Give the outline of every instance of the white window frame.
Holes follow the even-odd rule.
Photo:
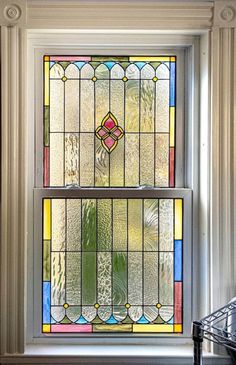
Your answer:
[[[197,128],[193,129],[193,123],[198,123],[198,119],[193,118],[199,106],[191,100],[193,90],[198,95],[198,76],[199,36],[185,36],[184,41],[174,34],[170,36],[153,34],[141,34],[138,42],[135,35],[129,33],[110,35],[106,33],[99,35],[91,33],[70,32],[66,34],[48,33],[45,38],[45,33],[29,34],[29,45],[28,62],[30,70],[28,81],[28,90],[31,97],[28,114],[30,120],[36,120],[32,123],[29,136],[30,146],[28,176],[31,176],[31,186],[29,190],[35,187],[40,189],[36,189],[33,210],[33,200],[29,201],[29,219],[32,220],[32,210],[35,214],[34,232],[29,228],[29,244],[30,260],[33,260],[34,274],[34,284],[32,284],[32,273],[30,268],[28,276],[30,279],[28,283],[29,302],[28,311],[28,334],[27,338],[29,343],[87,343],[96,343],[106,338],[106,342],[112,344],[117,343],[117,339],[122,343],[136,344],[138,338],[144,344],[150,343],[150,339],[155,344],[165,344],[168,338],[168,343],[191,343],[191,320],[197,316],[193,312],[192,300],[194,285],[192,289],[192,264],[187,261],[187,257],[192,257],[192,230],[189,225],[192,220],[191,192],[198,194],[196,187],[193,183],[193,176],[197,169],[197,158],[193,165],[188,156],[193,156],[193,147],[197,149],[198,139],[191,135],[196,132]],[[150,195],[166,197],[184,197],[184,215],[185,219],[184,226],[184,279],[183,283],[184,307],[184,330],[183,334],[126,334],[94,334],[92,339],[91,335],[81,334],[71,335],[59,334],[41,335],[41,268],[42,264],[41,257],[41,226],[40,217],[42,217],[38,196],[53,196],[64,193],[56,189],[42,189],[42,160],[43,130],[42,126],[43,116],[43,106],[42,93],[43,87],[42,62],[44,54],[71,54],[92,55],[97,53],[104,55],[142,55],[175,54],[177,58],[176,82],[177,86],[177,103],[176,107],[178,124],[176,128],[176,158],[177,162],[176,171],[176,188],[162,189],[153,189]],[[80,197],[81,191],[70,192],[66,189],[65,197],[70,194]],[[192,136],[195,143],[191,145],[190,136]],[[34,303],[34,310],[32,314],[32,303]],[[186,100],[184,100],[184,88],[186,95]],[[184,119],[188,120],[184,127]],[[31,253],[32,241],[34,249]],[[137,194],[141,197],[140,189]],[[191,76],[193,71],[195,79]],[[35,146],[31,141],[35,140]],[[129,190],[123,187],[124,191]],[[34,161],[31,156],[35,156]]]

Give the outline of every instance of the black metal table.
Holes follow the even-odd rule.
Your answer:
[[[202,365],[202,344],[204,339],[225,347],[230,355],[232,359],[234,364],[236,364],[236,301],[232,301],[232,302],[200,320],[201,321],[194,321],[192,327],[192,336],[194,343],[194,354],[193,365]]]

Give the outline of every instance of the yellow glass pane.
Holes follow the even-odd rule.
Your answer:
[[[44,77],[45,81],[44,94],[44,105],[47,106],[49,105],[49,71],[50,63],[48,62],[44,62]]]
[[[154,56],[136,56],[134,57],[130,57],[129,60],[132,61],[137,62],[141,61],[146,62],[154,62],[158,61],[165,62],[170,60],[170,57]]]
[[[176,240],[180,239],[181,241],[182,237],[182,203],[182,199],[175,199],[175,238]]]
[[[133,332],[154,332],[169,333],[173,333],[174,326],[169,324],[151,324],[153,325],[147,324],[134,324],[133,327]]]
[[[182,325],[180,324],[174,324],[174,332],[178,333],[179,331],[181,334],[182,330]]]
[[[46,333],[50,333],[51,331],[51,325],[47,324],[44,324],[43,327],[43,331],[41,332]]]
[[[44,199],[43,202],[44,217],[43,228],[44,226],[43,233],[43,239],[46,240],[50,240],[51,238],[51,199]]]
[[[170,107],[170,147],[174,147],[175,145],[175,107]]]
[[[104,324],[106,325],[100,324],[102,325],[94,325],[93,328],[93,332],[132,332],[132,325],[130,324],[121,324],[123,325],[116,324],[112,325],[110,324],[108,325]]]

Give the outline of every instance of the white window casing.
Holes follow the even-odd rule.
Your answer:
[[[36,186],[32,172],[35,163],[32,150],[35,118],[40,114],[40,103],[34,103],[35,91],[31,81],[40,78],[40,72],[35,75],[35,56],[40,49],[49,50],[53,49],[74,51],[80,48],[90,53],[100,45],[106,55],[111,49],[122,49],[124,53],[132,47],[143,54],[147,49],[181,47],[186,49],[188,90],[186,97],[188,130],[185,144],[186,168],[187,173],[185,185],[197,192],[193,196],[193,242],[192,265],[193,273],[192,310],[194,318],[199,318],[229,301],[235,294],[236,274],[235,263],[235,204],[234,187],[236,183],[235,148],[236,82],[236,6],[235,1],[144,2],[137,0],[115,1],[108,5],[107,1],[69,1],[17,0],[13,1],[3,0],[0,5],[1,39],[1,104],[2,108],[1,123],[1,200],[0,331],[0,350],[2,363],[41,363],[43,355],[48,362],[79,362],[77,355],[82,354],[88,363],[94,363],[94,359],[88,356],[97,354],[97,363],[116,363],[111,357],[105,355],[104,338],[97,341],[101,345],[96,351],[85,339],[81,339],[81,345],[74,347],[67,342],[58,348],[53,342],[47,345],[39,342],[32,346],[32,330],[33,306],[30,299],[33,289],[33,281],[29,274],[33,272],[33,254],[32,250],[33,224],[32,209],[33,197],[32,187]],[[164,364],[191,364],[191,349],[187,344],[190,340],[182,341],[182,353],[176,346],[176,340],[168,339],[171,350],[164,347],[166,340],[161,338],[157,346],[156,338],[150,338],[146,343],[136,339],[126,351],[116,352],[117,362],[121,359],[127,363],[144,363],[141,356],[146,356],[145,362]],[[205,357],[213,364],[228,364],[227,358],[209,354]],[[116,338],[117,347],[122,344],[122,339]],[[73,358],[67,359],[68,354],[73,354]],[[144,344],[135,349],[135,344]],[[128,362],[127,354],[131,355]]]

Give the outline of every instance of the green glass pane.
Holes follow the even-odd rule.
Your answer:
[[[44,240],[43,243],[43,280],[46,281],[50,281],[50,248],[51,242],[46,240]]]
[[[94,305],[96,302],[96,253],[90,252],[83,252],[82,255],[82,304],[85,305]]]

